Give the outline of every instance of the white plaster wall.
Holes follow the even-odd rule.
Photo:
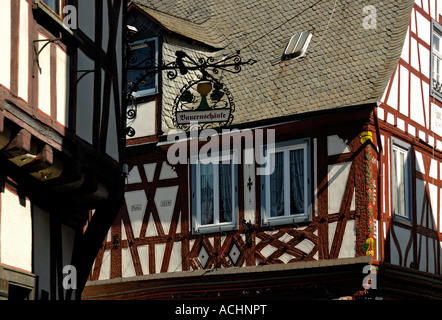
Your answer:
[[[355,222],[354,220],[350,220],[348,221],[347,221],[345,229],[342,243],[341,247],[338,258],[344,258],[355,257],[356,253],[356,233]]]
[[[332,155],[339,155],[339,154],[351,152],[351,150],[347,144],[348,142],[343,140],[337,135],[327,136],[327,151],[329,156]]]
[[[110,279],[110,275],[111,259],[111,250],[105,250],[103,254],[103,258],[99,275],[98,280],[105,280]]]
[[[182,271],[182,266],[181,247],[181,242],[174,242],[169,263],[168,272],[177,272]]]
[[[0,193],[1,199],[1,222],[0,238],[1,252],[0,261],[5,264],[28,271],[32,272],[32,228],[31,207],[30,200],[20,199],[17,195],[5,188],[4,192]]]
[[[140,183],[142,182],[138,167],[136,166],[134,166],[130,171],[128,175],[127,180],[129,184]]]
[[[0,37],[0,84],[10,89],[10,71],[11,49],[11,12],[10,1],[0,1],[0,20],[2,24],[1,28]]]
[[[40,72],[38,72],[38,106],[39,110],[49,116],[51,115],[51,83],[50,46],[52,45],[48,45],[39,53],[39,58]],[[45,41],[41,41],[38,46],[39,50],[47,43]],[[41,34],[39,34],[38,39],[41,40],[47,40],[48,38]]]
[[[27,1],[21,0],[20,3],[20,11],[19,34],[19,44],[18,83],[18,96],[24,100],[24,101],[28,101],[29,65],[29,12],[29,5]]]
[[[135,134],[133,138],[143,137],[145,136],[154,135],[156,132],[155,124],[156,125],[156,101],[152,101],[145,103],[141,103],[137,105],[137,115],[135,119],[127,119],[127,125],[130,126],[135,130]]]
[[[58,122],[62,125],[66,127],[68,123],[68,81],[69,67],[68,56],[64,50],[57,46],[56,49],[56,54],[57,58],[56,63],[56,76],[57,96],[56,117]]]
[[[156,166],[156,163],[151,163],[147,164],[144,164],[143,167],[145,171],[146,177],[148,181],[148,182],[152,182],[153,180],[154,175]]]
[[[162,165],[159,178],[160,180],[177,178],[178,176],[176,172],[173,168],[173,167],[168,164],[168,163],[164,161]]]
[[[163,229],[166,235],[168,234],[170,229],[173,213],[175,206],[178,189],[178,186],[171,186],[173,187],[157,188],[154,199],[157,210],[160,217]]]
[[[147,204],[147,198],[143,189],[139,191],[133,191],[125,193],[125,197],[128,213],[132,228],[133,233],[135,238],[140,237],[140,233],[143,219]]]
[[[123,248],[121,249],[122,257],[122,277],[132,277],[136,275],[133,260],[129,248]]]
[[[162,243],[160,244],[155,244],[155,273],[160,273],[162,264],[163,262],[165,248],[166,244]]]
[[[144,245],[142,246],[138,246],[137,249],[143,274],[143,275],[147,275],[149,272],[149,252],[148,245]]]
[[[328,213],[331,214],[335,213],[339,213],[345,190],[351,166],[351,161],[346,163],[339,164],[333,165],[329,165],[328,168]],[[355,198],[353,194],[350,210],[355,210]]]

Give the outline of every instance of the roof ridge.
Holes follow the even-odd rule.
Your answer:
[[[146,9],[153,11],[157,13],[162,14],[190,23],[200,26],[202,26],[209,21],[213,17],[209,17],[205,20],[199,23],[176,15],[169,12],[167,12],[151,7],[148,6],[138,1],[132,1],[132,3],[138,6],[143,7]]]

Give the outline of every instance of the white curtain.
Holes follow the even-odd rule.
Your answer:
[[[283,162],[284,155],[282,152],[273,154],[274,170],[270,177],[270,216],[273,217],[285,215],[284,214],[284,160]]]
[[[294,150],[290,151],[290,204],[291,214],[295,214],[304,213],[304,150],[300,149],[301,150]]]
[[[232,220],[232,171],[231,164],[219,164],[219,216],[220,222],[231,222]]]
[[[213,181],[213,164],[209,163],[209,164],[200,164],[200,180],[201,186],[200,190],[201,194],[201,225],[211,224],[215,223],[214,222],[214,216]]]

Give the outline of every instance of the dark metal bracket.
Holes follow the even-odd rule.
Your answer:
[[[36,56],[35,57],[34,62],[36,63],[40,73],[41,75],[42,70],[39,61],[39,56],[40,54],[45,48],[47,46],[51,43],[62,40],[62,36],[60,32],[60,36],[58,38],[48,39],[34,40],[33,42],[34,52]],[[38,51],[37,47],[37,43],[39,43],[40,42],[46,42]],[[32,76],[34,78],[35,76],[34,72]]]

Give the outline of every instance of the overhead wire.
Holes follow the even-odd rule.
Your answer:
[[[325,0],[319,0],[317,1],[306,8],[299,12],[293,16],[290,17],[283,22],[279,24],[274,28],[265,33],[244,46],[241,50],[245,49],[246,48],[260,40],[265,37],[277,30],[281,28],[281,27],[294,19],[298,17],[305,12],[314,7],[318,4],[324,1]],[[334,0],[336,1],[338,0]]]

